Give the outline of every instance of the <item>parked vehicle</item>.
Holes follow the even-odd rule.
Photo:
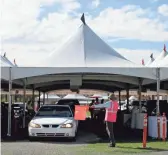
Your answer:
[[[78,129],[78,121],[74,120],[74,117],[71,109],[70,106],[66,105],[43,105],[36,114],[34,118],[30,121],[28,128],[28,130],[29,136],[31,141],[33,139],[31,138],[44,137],[65,137],[74,141],[75,139],[76,141],[76,137]]]

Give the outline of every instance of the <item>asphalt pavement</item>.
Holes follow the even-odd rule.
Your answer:
[[[2,155],[75,155],[75,149],[73,148],[80,146],[80,147],[85,146],[86,146],[88,142],[97,140],[97,136],[91,133],[79,132],[76,142],[70,142],[65,139],[60,141],[52,140],[39,140],[35,142],[31,142],[27,140],[9,141],[3,141],[1,144],[1,151]]]
[[[64,142],[60,143],[56,142],[33,142],[25,141],[22,141],[18,142],[2,142],[1,146],[2,151],[2,155],[80,155],[80,152],[75,150],[77,149],[75,148],[81,147],[86,145],[88,145],[84,143],[80,143],[76,142],[77,143]],[[165,152],[149,153],[147,154],[149,155],[168,155],[168,151]],[[89,155],[108,155],[110,154],[102,153],[90,152]],[[85,152],[81,152],[82,155],[85,155]],[[144,154],[135,154],[138,155],[146,155]]]

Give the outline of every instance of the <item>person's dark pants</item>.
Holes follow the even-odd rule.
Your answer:
[[[94,115],[93,116],[93,111],[94,110],[90,109],[91,119],[93,119]]]
[[[111,122],[106,122],[106,130],[108,135],[110,139],[110,143],[113,144],[115,144],[114,132],[113,131],[113,123]]]

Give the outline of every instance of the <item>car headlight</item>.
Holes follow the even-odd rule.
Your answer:
[[[73,126],[73,124],[72,123],[69,123],[61,125],[61,128],[72,128]]]
[[[36,128],[40,128],[42,127],[38,124],[37,124],[30,122],[29,125],[29,127]]]

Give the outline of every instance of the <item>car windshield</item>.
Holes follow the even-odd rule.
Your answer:
[[[41,107],[37,113],[36,116],[40,116],[55,117],[72,117],[72,114],[69,107],[57,106],[43,106],[45,107]]]

